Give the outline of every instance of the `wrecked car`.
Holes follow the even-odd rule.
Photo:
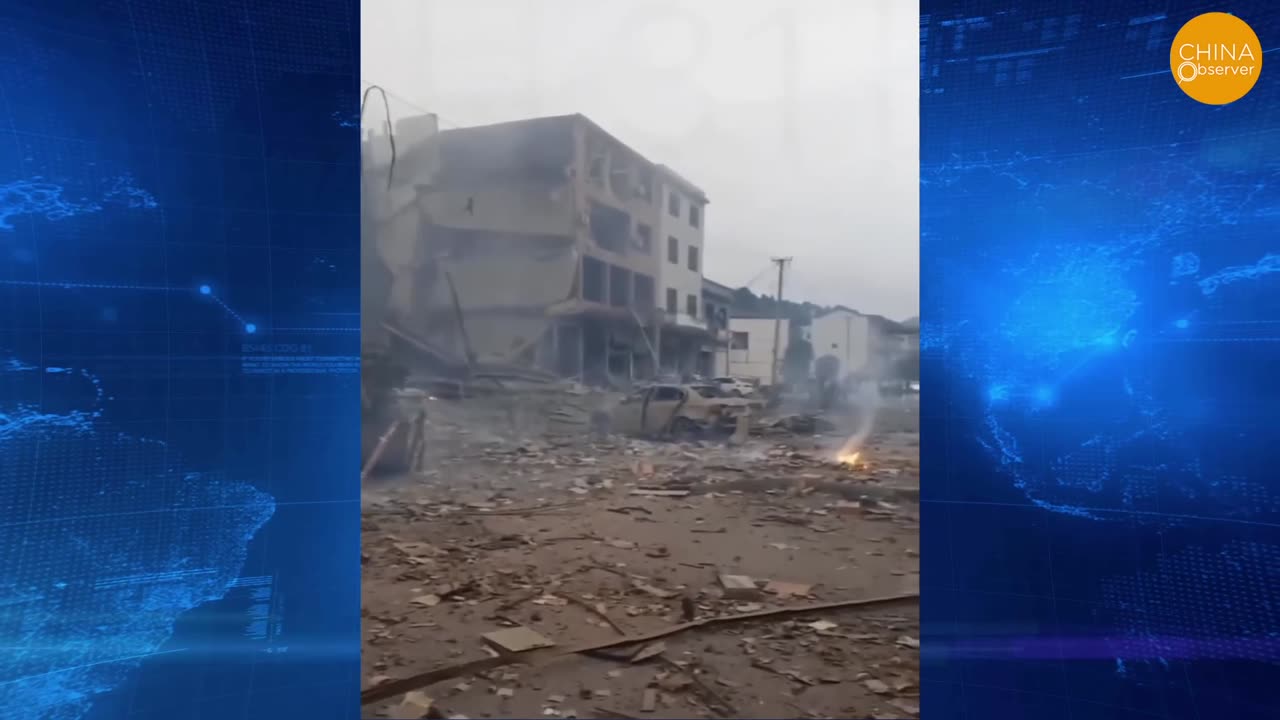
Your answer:
[[[756,385],[749,380],[730,376],[717,377],[712,379],[711,383],[716,385],[725,395],[732,396],[747,397],[756,394],[758,389]]]
[[[712,385],[655,384],[638,390],[622,400],[609,416],[609,428],[611,432],[633,435],[659,435],[692,436],[708,432],[732,433],[749,419],[753,403],[747,399],[727,397]]]

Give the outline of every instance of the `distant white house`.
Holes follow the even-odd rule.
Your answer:
[[[840,362],[840,376],[861,375],[872,377],[884,376],[898,359],[909,351],[912,342],[918,339],[919,332],[877,315],[866,315],[842,306],[838,306],[815,317],[812,322],[812,343],[815,359],[828,355],[835,357]]]
[[[840,377],[862,373],[870,370],[871,344],[871,331],[869,317],[841,306],[814,317],[812,321],[812,343],[815,359],[825,356],[833,356],[839,361]]]
[[[731,334],[729,353],[729,371],[732,376],[755,379],[763,383],[770,383],[773,367],[775,318],[757,318],[731,317],[729,323]],[[777,355],[779,366],[786,353],[790,331],[790,320],[783,318],[778,326],[780,334]]]

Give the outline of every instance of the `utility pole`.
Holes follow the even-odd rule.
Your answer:
[[[775,315],[770,382],[772,388],[777,385],[782,312],[782,307],[784,272],[786,265],[793,259],[790,257],[775,257],[770,260],[778,266],[777,287],[777,293],[775,303]]]

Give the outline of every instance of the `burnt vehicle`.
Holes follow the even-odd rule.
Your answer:
[[[611,432],[640,436],[665,436],[688,437],[711,433],[729,434],[735,432],[741,423],[748,423],[754,402],[749,400],[726,396],[714,385],[655,384],[640,389],[623,399],[609,416],[609,428]]]

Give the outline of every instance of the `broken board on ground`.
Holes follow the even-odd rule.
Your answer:
[[[485,641],[499,650],[509,653],[518,653],[536,649],[551,647],[555,645],[553,641],[527,627],[518,626],[486,633],[482,636]]]

